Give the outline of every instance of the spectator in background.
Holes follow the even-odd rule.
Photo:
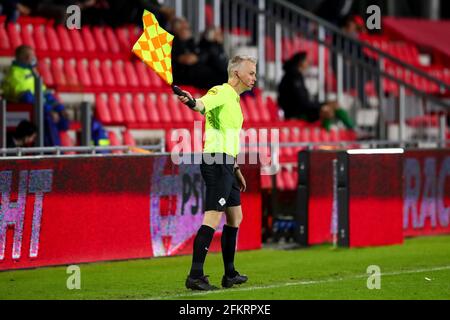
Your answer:
[[[375,60],[369,57],[363,52],[363,48],[358,41],[360,34],[368,32],[361,17],[356,15],[354,16],[349,16],[342,20],[340,25],[341,31],[351,39],[342,38],[339,48],[343,51],[343,87],[344,91],[355,89],[361,101],[364,99],[365,93],[365,85],[367,81],[373,80],[377,91],[379,84],[379,75],[352,62],[357,58],[374,69],[378,69],[378,61]],[[335,74],[337,75],[337,56],[336,52],[333,52],[332,57],[332,67]],[[339,45],[337,37],[333,37],[333,45],[337,47]],[[350,40],[355,38],[355,41]]]
[[[1,14],[6,16],[6,18],[5,23],[14,22],[16,21],[19,15],[19,13],[16,0],[5,0],[0,4],[1,6]]]
[[[153,13],[162,27],[166,29],[170,26],[171,21],[175,16],[175,11],[173,8],[166,6],[160,4],[158,0],[129,0],[125,1],[109,0],[99,0],[96,2],[107,2],[107,17],[104,17],[106,21],[110,26],[115,27],[127,24],[137,24],[138,26],[142,26],[142,16],[144,9],[145,9]]]
[[[354,0],[322,0],[320,4],[315,8],[315,14],[333,24],[338,26],[342,24],[352,12],[354,4]]]
[[[309,63],[306,52],[303,51],[296,54],[284,64],[283,68],[285,73],[278,87],[278,103],[283,110],[286,119],[302,119],[310,122],[314,122],[320,120],[322,127],[329,131],[334,120],[338,118],[349,129],[353,129],[354,125],[347,112],[339,107],[336,101],[318,102],[312,101],[305,85],[304,75],[309,67]]]
[[[224,39],[223,34],[220,28],[216,27],[212,27],[205,30],[199,43],[200,53],[201,56],[204,56],[204,59],[199,59],[202,61],[204,60],[207,66],[214,70],[218,75],[219,79],[223,79],[222,83],[227,81],[228,77],[227,68],[228,62],[228,58],[225,52],[223,44]]]
[[[19,16],[38,16],[53,20],[55,24],[65,24],[67,17],[67,7],[74,5],[78,5],[83,12],[82,17],[83,21],[87,20],[83,16],[83,14],[91,18],[91,12],[87,9],[100,6],[107,1],[105,0],[42,0],[38,1],[34,0],[4,0],[3,9],[4,13],[7,17],[6,22],[15,22]],[[96,19],[100,20],[104,18],[97,14]]]
[[[7,135],[7,148],[31,147],[33,146],[37,136],[37,130],[36,126],[32,123],[26,120],[22,120],[18,125],[13,133]]]
[[[222,43],[223,40],[218,30],[207,31],[200,44],[196,43],[190,26],[186,19],[182,18],[174,18],[172,25],[172,31],[175,37],[173,42],[172,55],[173,75],[175,84],[190,85],[205,89],[215,85],[220,85],[227,81],[226,60]]]
[[[38,74],[37,67],[37,59],[34,51],[32,47],[25,45],[20,45],[15,52],[15,58],[3,81],[2,86],[4,97],[9,101],[34,104],[35,100],[35,78]],[[44,100],[44,145],[51,146],[60,145],[59,131],[64,131],[69,129],[69,122],[67,113],[64,107],[48,89],[43,84]]]
[[[96,146],[101,146],[105,147],[110,145],[110,142],[107,131],[105,130],[103,126],[96,118],[92,118],[91,126],[92,144]]]
[[[56,24],[64,24],[66,17],[66,9],[68,5],[75,4],[75,1],[67,1],[43,0],[39,1],[31,0],[6,0],[8,11],[4,13],[7,15],[7,21],[13,22],[20,16],[38,16],[54,20]]]

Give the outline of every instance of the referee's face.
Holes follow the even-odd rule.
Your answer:
[[[245,86],[245,90],[251,90],[254,86],[256,82],[256,64],[251,62],[252,61],[243,61],[239,70],[238,74],[242,82]]]

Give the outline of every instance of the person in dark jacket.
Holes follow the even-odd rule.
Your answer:
[[[15,131],[11,133],[7,133],[7,148],[31,147],[33,146],[37,136],[37,127],[31,122],[26,120],[22,120],[15,129]]]
[[[215,85],[220,85],[227,81],[226,64],[223,64],[223,67],[217,69],[217,64],[221,64],[221,55],[211,60],[209,52],[217,51],[218,43],[208,43],[203,41],[201,46],[195,42],[191,27],[185,18],[175,18],[172,24],[172,31],[175,37],[173,41],[172,54],[173,76],[175,84],[187,85],[191,85],[196,87],[205,89]]]
[[[335,119],[340,119],[347,128],[353,129],[354,125],[347,112],[339,107],[336,101],[318,102],[312,100],[306,87],[303,73],[305,73],[309,66],[306,52],[303,51],[296,54],[290,59],[286,61],[283,67],[285,73],[278,87],[278,103],[284,112],[285,119],[302,119],[310,122],[314,122],[320,120],[323,128],[330,130],[332,123]]]

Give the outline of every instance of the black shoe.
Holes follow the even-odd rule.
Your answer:
[[[189,276],[188,276],[186,280],[185,285],[187,289],[197,290],[208,291],[212,290],[216,290],[219,288],[217,287],[209,284],[208,278],[207,277],[209,276],[202,276],[198,278],[193,278]]]
[[[224,275],[222,279],[222,287],[226,288],[230,288],[234,285],[237,284],[241,284],[247,282],[248,278],[246,275],[240,275],[237,271],[235,277],[231,277]]]

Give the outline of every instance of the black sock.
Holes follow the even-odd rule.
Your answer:
[[[225,276],[234,277],[236,273],[234,266],[234,258],[236,247],[236,240],[237,236],[238,228],[229,226],[228,225],[224,225],[221,238],[222,254],[225,272]]]
[[[193,248],[193,253],[192,264],[190,272],[190,277],[197,278],[203,276],[203,265],[205,261],[207,253],[215,231],[216,230],[206,225],[202,225],[199,229],[195,238]]]

